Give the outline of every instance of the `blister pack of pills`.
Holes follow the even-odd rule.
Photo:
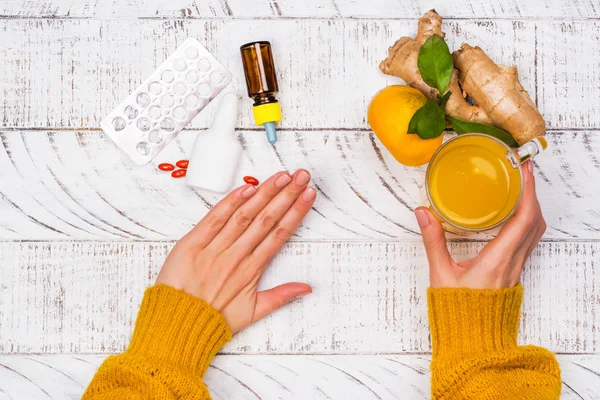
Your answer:
[[[189,38],[147,79],[123,102],[101,121],[101,127],[115,142],[123,150],[129,155],[136,164],[143,165],[147,163],[154,157],[215,97],[228,85],[232,78],[231,73],[221,64],[194,38]]]

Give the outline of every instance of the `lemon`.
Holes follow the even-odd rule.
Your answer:
[[[417,134],[407,134],[409,123],[415,112],[425,104],[428,99],[418,90],[408,86],[398,85],[393,85],[385,88],[376,94],[369,105],[367,118],[371,128],[383,144],[400,164],[411,166],[419,166],[428,162],[442,142],[443,135],[433,139],[422,140]]]

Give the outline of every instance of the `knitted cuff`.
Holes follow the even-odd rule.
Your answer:
[[[523,286],[519,284],[512,288],[495,290],[441,288],[437,289],[429,288],[427,293],[428,297],[429,317],[433,351],[433,357],[462,357],[471,354],[505,350],[516,348],[520,316],[520,309],[523,296]]]
[[[165,285],[157,285],[147,289],[138,315],[132,339],[126,353],[162,361],[180,369],[189,371],[202,377],[216,353],[231,339],[230,329],[221,314],[202,300],[184,292]]]

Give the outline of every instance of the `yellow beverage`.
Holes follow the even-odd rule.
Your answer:
[[[520,198],[522,179],[520,168],[513,166],[507,157],[508,147],[496,139],[482,135],[464,135],[447,142],[434,156],[428,169],[427,178],[428,191],[434,210],[450,223],[461,228],[477,230],[490,228],[500,223],[515,210]]]

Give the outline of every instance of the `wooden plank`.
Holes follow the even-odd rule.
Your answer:
[[[360,355],[338,356],[327,355],[299,356],[225,356],[217,356],[208,371],[205,379],[214,400],[249,399],[291,399],[338,400],[350,398],[392,400],[397,399],[416,400],[429,399],[430,377],[429,367],[430,356],[384,355],[370,356]],[[98,355],[76,355],[24,356],[0,356],[0,399],[16,398],[23,400],[47,398],[64,399],[79,398],[105,356]],[[596,400],[600,395],[600,355],[588,356],[558,356],[562,371],[563,389],[562,400]]]
[[[425,2],[418,2],[387,0],[362,1],[350,0],[336,0],[335,3],[343,16],[365,18],[417,18],[427,11],[433,8],[446,18],[530,18],[534,19],[549,18],[574,19],[585,18],[596,18],[600,10],[597,4],[592,1],[552,0],[533,0],[529,1],[517,0],[509,0],[498,2],[489,0],[483,1],[460,0],[451,2],[436,0]]]
[[[298,301],[237,335],[224,351],[229,354],[248,353],[327,354],[429,352],[430,348],[425,292],[428,282],[426,258],[420,242],[326,242],[290,242],[274,260],[261,284],[265,289],[287,281],[305,281],[313,286],[315,293]],[[0,353],[105,353],[122,351],[128,342],[144,288],[153,282],[172,244],[161,242],[126,243],[82,242],[0,242],[0,321]],[[521,331],[521,341],[545,346],[557,352],[576,353],[599,352],[600,334],[598,267],[599,242],[541,243],[527,266],[523,281],[526,290]],[[482,243],[452,243],[451,250],[459,261],[472,256],[482,247]]]
[[[183,180],[175,180],[155,166],[161,162],[173,162],[187,157],[198,132],[186,131],[161,153],[151,165],[137,167],[104,135],[98,132],[48,132],[12,131],[0,133],[0,234],[3,240],[97,239],[104,240],[176,240],[188,231],[223,196],[188,187]],[[275,172],[284,169],[292,171],[302,167],[313,171],[313,184],[320,193],[313,209],[295,239],[418,239],[418,228],[411,210],[425,201],[421,189],[425,168],[402,167],[368,131],[316,131],[282,132],[276,147],[269,146],[261,131],[241,131],[238,137],[245,149],[236,180],[241,185],[243,175],[253,175],[262,181]],[[600,136],[592,132],[550,133],[550,151],[537,160],[537,188],[548,224],[546,239],[600,239],[600,215],[594,200],[600,180],[600,166],[597,155],[600,150]],[[472,239],[489,238],[494,232],[468,236]]]
[[[539,66],[537,82],[538,92],[538,103],[550,129],[567,126],[585,129],[592,127],[596,128],[600,126],[600,75],[596,72],[600,66],[600,48],[596,45],[600,40],[600,21],[589,21],[584,23],[562,22],[555,22],[539,24],[537,28],[538,47],[537,52],[537,61]]]
[[[293,18],[297,17],[328,18],[342,17],[347,18],[418,18],[426,11],[432,8],[449,18],[567,18],[571,19],[586,18],[596,18],[600,16],[600,9],[593,0],[579,1],[549,0],[512,0],[500,2],[491,1],[457,0],[451,3],[438,0],[426,3],[403,0],[376,0],[372,1],[340,0],[327,1],[261,0],[176,0],[166,3],[160,0],[128,0],[114,1],[109,8],[95,1],[57,0],[41,1],[4,0],[0,8],[0,15],[4,17],[33,18],[185,18],[219,18],[223,17],[244,18]]]
[[[401,37],[416,34],[416,20],[275,20],[258,23],[254,20],[53,20],[0,20],[0,31],[6,39],[0,43],[0,77],[5,87],[0,94],[0,125],[9,128],[98,128],[100,120],[132,92],[186,37],[195,36],[235,75],[232,88],[245,97],[246,91],[238,48],[240,44],[259,39],[272,40],[280,88],[279,98],[284,114],[283,128],[313,129],[318,128],[367,128],[366,109],[372,96],[389,83],[402,83],[400,79],[384,76],[377,67],[387,55],[388,47]],[[445,26],[450,47],[457,48],[463,41],[482,46],[497,61],[518,66],[523,85],[535,96],[535,23],[525,21],[461,21],[449,21]],[[244,99],[239,127],[254,128],[249,99]],[[190,127],[205,128],[212,119],[212,106],[194,120]],[[567,111],[577,113],[577,108],[570,109],[569,101],[560,100]],[[594,69],[580,72],[592,74]]]

